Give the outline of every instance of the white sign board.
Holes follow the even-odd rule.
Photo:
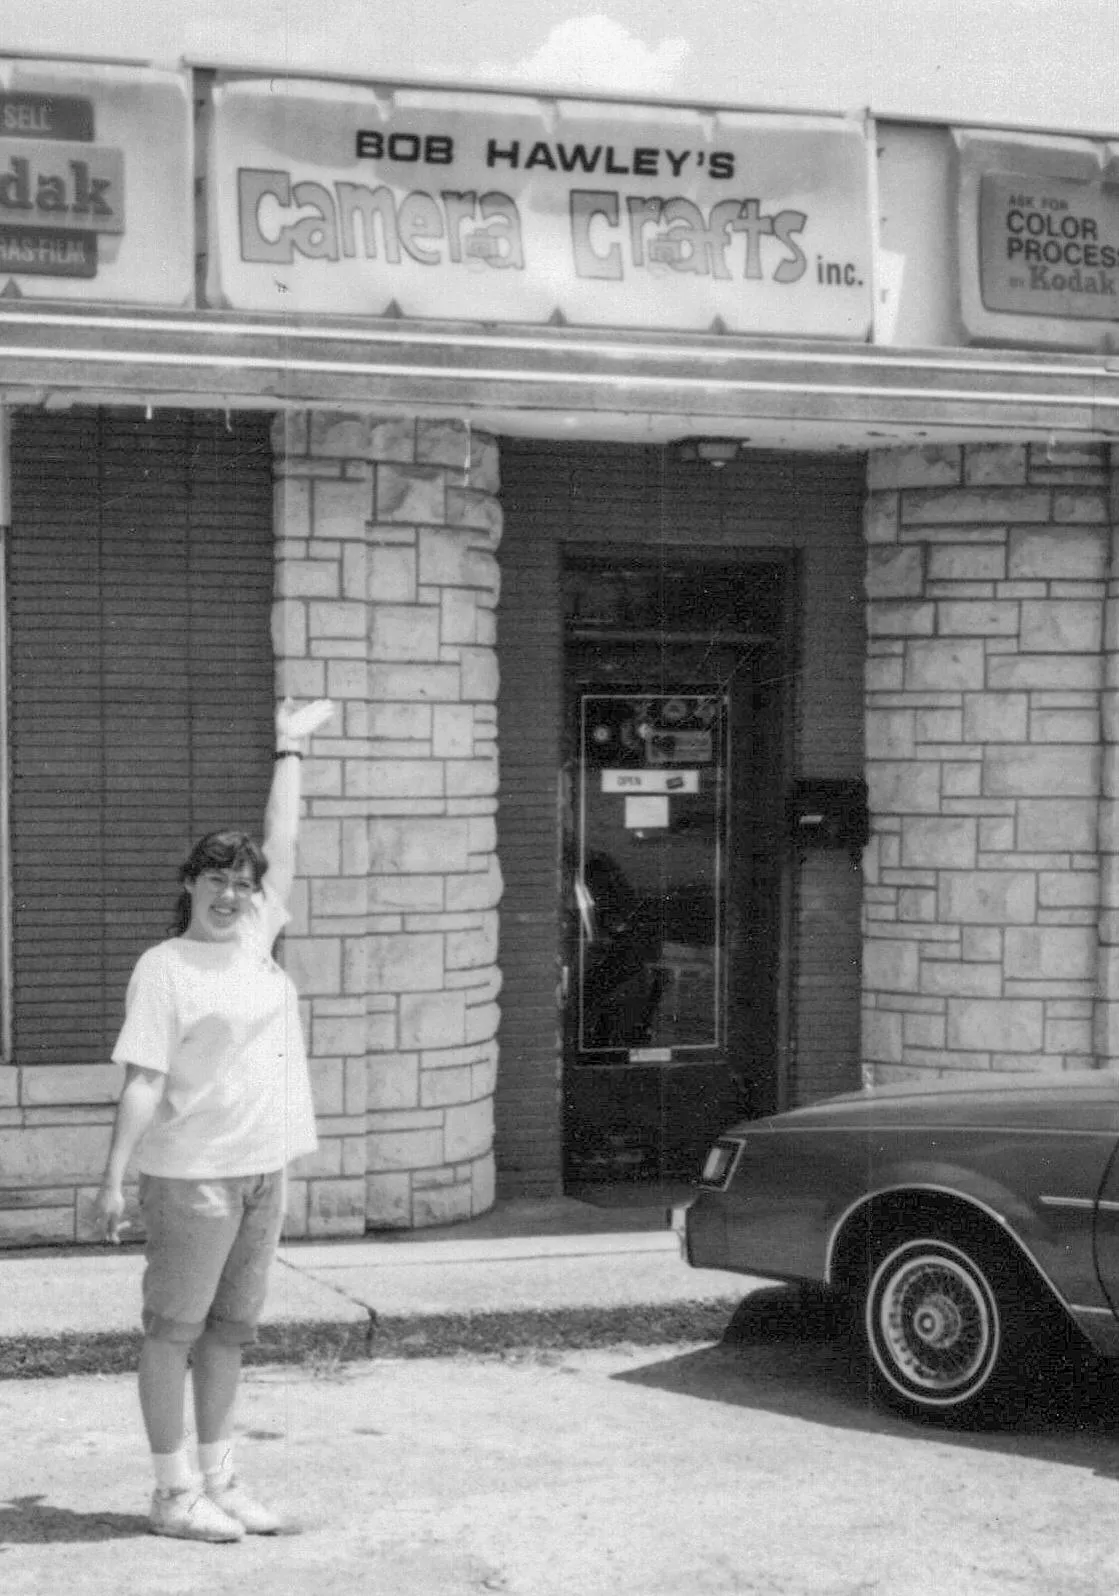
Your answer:
[[[506,96],[227,76],[216,83],[208,175],[211,233],[208,297],[212,303],[246,310],[688,330],[866,339],[871,321],[871,235],[866,136],[861,122],[781,115],[722,113]]]
[[[193,160],[190,87],[184,75],[150,70],[25,60],[0,62],[0,292],[8,297],[177,306],[191,303],[194,284]]]
[[[670,809],[668,796],[646,795],[642,796],[625,797],[624,822],[626,830],[638,830],[664,828],[670,824]]]
[[[1119,316],[1119,198],[1113,176],[1112,143],[1043,135],[957,130],[957,197],[961,322],[974,342],[1112,350]]]

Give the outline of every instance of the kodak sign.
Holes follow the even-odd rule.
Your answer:
[[[124,234],[125,229],[124,152],[94,143],[94,107],[88,100],[48,95],[0,94],[0,272],[41,276],[90,278],[97,275],[99,236]]]

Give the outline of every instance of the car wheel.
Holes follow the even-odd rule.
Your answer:
[[[1014,1271],[993,1249],[929,1236],[901,1240],[884,1251],[872,1269],[863,1306],[863,1325],[875,1386],[890,1404],[913,1417],[963,1423],[987,1416],[1015,1363],[1018,1340],[1017,1297],[1009,1282]]]

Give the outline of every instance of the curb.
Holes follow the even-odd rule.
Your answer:
[[[586,1349],[621,1344],[646,1345],[723,1340],[736,1307],[735,1301],[706,1299],[671,1303],[627,1304],[608,1308],[530,1309],[476,1313],[379,1315],[369,1309],[369,1320],[353,1322],[321,1321],[263,1324],[256,1341],[245,1349],[245,1365],[275,1364],[322,1365],[380,1358],[419,1358],[463,1354],[483,1355],[524,1350]],[[0,1380],[134,1372],[143,1338],[139,1330],[101,1332],[64,1332],[56,1335],[0,1338]]]
[[[0,1380],[135,1372],[143,1339],[140,1329],[99,1332],[67,1331],[58,1334],[0,1338]],[[349,1322],[329,1321],[261,1325],[256,1341],[245,1348],[244,1364],[338,1362],[370,1357],[373,1328],[372,1315],[368,1321]]]

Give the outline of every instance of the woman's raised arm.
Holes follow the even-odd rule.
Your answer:
[[[276,742],[274,773],[265,813],[263,845],[268,864],[266,880],[269,889],[285,906],[290,897],[295,874],[301,788],[301,765],[311,737],[324,726],[334,713],[334,704],[325,698],[297,708],[288,697],[278,707],[275,718]]]

